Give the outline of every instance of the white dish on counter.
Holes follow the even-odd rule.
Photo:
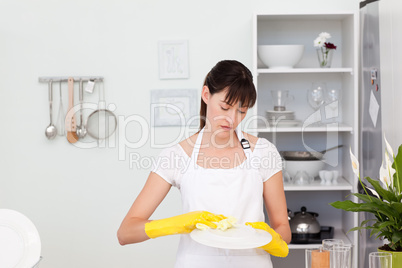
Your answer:
[[[190,233],[190,237],[195,241],[202,244],[207,246],[220,248],[231,249],[246,249],[255,248],[266,245],[272,240],[272,236],[267,232],[263,230],[255,229],[249,226],[243,225],[236,225],[231,228],[224,231],[217,229],[209,229],[203,230],[195,229]]]
[[[33,223],[24,215],[16,211],[8,209],[0,209],[0,251],[2,256],[0,259],[0,267],[10,267],[21,268],[32,267],[40,260],[41,248],[41,241],[37,230]]]

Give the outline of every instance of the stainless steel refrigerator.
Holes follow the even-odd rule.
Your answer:
[[[359,105],[360,109],[359,150],[360,173],[362,177],[370,177],[374,179],[379,179],[379,169],[382,163],[383,145],[381,111],[381,82],[380,59],[379,24],[379,0],[367,0],[360,3],[360,68]],[[359,268],[368,268],[368,253],[377,251],[377,248],[382,245],[381,241],[370,236],[370,231],[363,230],[359,237]],[[359,213],[359,223],[365,220],[373,217],[370,213]],[[362,190],[362,186],[358,185],[358,188]]]

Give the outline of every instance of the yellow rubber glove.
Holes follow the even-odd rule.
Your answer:
[[[245,224],[256,229],[259,229],[264,230],[271,234],[272,238],[271,242],[261,247],[259,247],[274,256],[279,257],[285,257],[288,255],[289,251],[287,243],[283,240],[281,236],[270,227],[267,223],[263,222],[253,222],[251,223],[249,222]]]
[[[195,211],[184,214],[164,219],[151,221],[145,224],[145,231],[149,238],[154,238],[167,235],[178,234],[184,234],[189,233],[196,228],[196,224],[201,223],[206,225],[212,228],[216,228],[218,226],[214,222],[218,222],[226,218],[226,217],[222,215],[218,215],[205,211]]]

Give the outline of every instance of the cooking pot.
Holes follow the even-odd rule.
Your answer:
[[[316,218],[319,216],[318,213],[312,212],[307,212],[306,207],[302,206],[300,212],[295,212],[293,217],[289,217],[290,221],[289,222],[292,234],[292,243],[308,243],[310,239],[315,238],[319,238],[320,236],[321,227]],[[289,215],[291,213],[289,210]]]
[[[342,147],[344,145],[337,145],[339,146],[332,147],[319,152],[299,151],[281,151],[280,153],[282,157],[286,160],[321,160],[326,152],[332,150]]]

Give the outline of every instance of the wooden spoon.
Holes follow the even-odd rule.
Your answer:
[[[68,80],[69,102],[68,100],[68,111],[65,122],[66,126],[65,126],[67,133],[67,139],[69,143],[74,143],[78,141],[78,136],[76,133],[76,121],[74,107],[74,81],[72,77],[69,77]]]

